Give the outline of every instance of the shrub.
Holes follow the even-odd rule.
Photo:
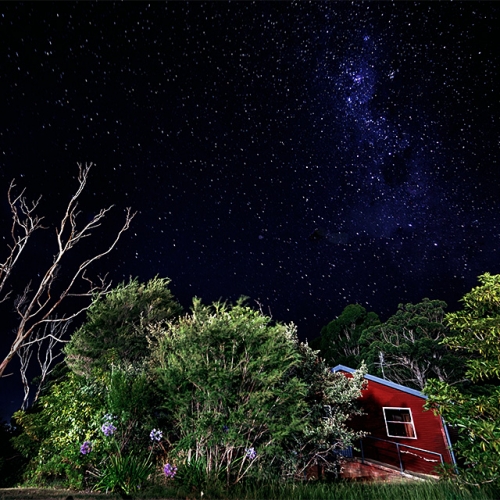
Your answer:
[[[335,448],[350,446],[356,435],[344,424],[354,409],[352,403],[359,395],[363,376],[351,379],[333,374],[306,345],[299,344],[294,325],[274,324],[270,318],[246,306],[242,299],[233,306],[219,302],[207,307],[195,298],[191,313],[177,321],[155,326],[154,336],[159,339],[158,348],[153,354],[152,365],[159,391],[158,399],[170,422],[167,436],[173,447],[170,453],[180,463],[179,478],[198,476],[203,466],[205,478],[223,480],[227,485],[236,484],[246,478],[271,471],[279,476],[290,475],[312,463],[319,454],[326,456]],[[326,404],[332,410],[328,415],[323,411]]]

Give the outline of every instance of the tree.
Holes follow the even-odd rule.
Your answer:
[[[443,342],[453,349],[464,352],[474,357],[467,362],[468,369],[467,374],[470,379],[476,382],[482,380],[491,380],[498,381],[500,377],[500,275],[493,275],[486,273],[478,277],[481,286],[475,287],[460,300],[463,304],[463,310],[446,315],[446,321],[455,333],[454,335],[446,338]]]
[[[170,319],[179,314],[181,309],[168,287],[170,279],[157,277],[144,283],[132,278],[127,284],[122,283],[106,294],[96,294],[86,313],[86,322],[75,332],[64,350],[65,363],[59,364],[59,377],[47,384],[43,394],[29,410],[15,412],[14,417],[22,432],[16,439],[17,449],[30,459],[29,476],[39,483],[56,478],[74,487],[80,487],[91,458],[95,471],[105,456],[101,426],[104,415],[112,415],[118,429],[116,438],[129,455],[140,457],[145,445],[137,436],[147,436],[156,423],[154,416],[153,386],[145,365],[155,339],[147,337],[147,325]],[[85,441],[92,442],[92,457],[82,456],[81,446]]]
[[[30,462],[25,476],[40,485],[44,485],[53,481],[61,481],[71,488],[82,489],[85,470],[85,465],[80,452],[80,445],[86,440],[93,439],[97,450],[100,444],[94,437],[99,435],[102,416],[106,412],[105,394],[99,387],[70,372],[67,376],[52,385],[28,411],[21,410],[14,413],[14,422],[21,431],[13,440],[14,447]]]
[[[234,306],[219,302],[207,307],[194,298],[191,313],[174,322],[153,327],[155,334],[160,340],[152,361],[159,393],[157,398],[170,424],[168,439],[172,445],[171,455],[187,469],[195,464],[203,468],[206,476],[215,480],[223,478],[227,484],[235,484],[258,469],[281,475],[294,474],[321,456],[331,455],[332,449],[348,447],[356,436],[345,424],[353,410],[351,404],[360,394],[362,378],[350,379],[333,374],[306,345],[299,345],[294,325],[273,324],[270,318],[238,301]]]
[[[322,356],[330,366],[341,364],[355,368],[358,368],[362,362],[362,351],[364,347],[361,339],[363,331],[372,326],[377,326],[380,322],[377,314],[373,312],[367,312],[365,308],[358,304],[352,304],[345,307],[340,316],[332,321],[322,328],[319,344],[319,348]]]
[[[463,481],[475,483],[496,482],[500,481],[500,391],[500,276],[486,273],[478,277],[481,286],[475,287],[461,299],[464,309],[446,315],[446,321],[455,334],[442,340],[444,344],[469,356],[466,375],[470,380],[472,385],[461,390],[442,381],[430,380],[424,390],[428,397],[426,407],[443,416],[446,421],[457,428],[459,432],[459,439],[455,447],[455,451],[461,459],[465,468],[458,477]]]
[[[95,262],[111,252],[124,232],[128,229],[135,214],[127,209],[124,223],[108,246],[102,251],[91,256],[83,261],[65,276],[59,271],[70,251],[83,240],[92,234],[101,224],[112,207],[102,209],[86,223],[78,224],[78,200],[85,187],[92,164],[83,166],[79,163],[78,187],[75,193],[70,199],[59,224],[55,229],[55,252],[52,263],[41,273],[39,281],[31,280],[14,302],[14,308],[18,319],[14,338],[8,351],[0,365],[0,377],[4,375],[6,368],[15,355],[22,349],[28,348],[51,336],[57,338],[50,333],[36,336],[48,323],[59,324],[66,323],[87,309],[88,305],[81,306],[75,313],[55,316],[69,297],[89,297],[108,291],[109,286],[102,277],[96,283],[87,276],[87,270]],[[40,200],[30,203],[25,199],[24,190],[17,197],[13,194],[16,185],[12,181],[8,193],[8,201],[12,215],[11,238],[7,257],[0,265],[0,292],[2,292],[13,271],[19,263],[20,257],[36,231],[43,229],[43,218],[35,214]],[[78,289],[80,279],[87,283],[87,289],[82,292]],[[10,292],[3,296],[2,301],[8,300]]]
[[[397,312],[384,323],[370,328],[364,332],[361,340],[364,345],[369,346],[364,350],[369,370],[395,382],[422,390],[429,378],[436,378],[442,381],[457,382],[463,379],[464,367],[464,358],[455,354],[445,345],[441,343],[451,332],[444,320],[446,303],[442,301],[426,299],[417,304],[399,304]]]
[[[148,341],[147,330],[148,325],[179,316],[182,308],[169,289],[170,279],[157,277],[141,284],[137,279],[130,280],[128,284],[122,283],[105,295],[97,294],[86,312],[87,318],[82,327],[73,334],[70,341],[65,348],[66,362],[75,373],[90,376],[94,370],[110,371],[111,366],[136,364],[149,356],[151,337]]]
[[[358,370],[354,372],[352,379],[347,377],[342,373],[334,373],[329,365],[322,358],[318,357],[318,351],[314,351],[306,344],[301,343],[298,347],[301,354],[301,363],[295,373],[306,384],[307,392],[305,396],[308,413],[304,418],[305,425],[302,431],[293,435],[293,439],[288,443],[287,448],[296,450],[294,466],[296,473],[300,476],[311,466],[319,466],[321,471],[332,472],[337,476],[341,452],[352,446],[354,440],[364,437],[365,433],[359,432],[355,433],[349,425],[349,421],[352,416],[363,414],[359,402],[360,392],[365,385],[366,364],[362,363]]]
[[[71,341],[68,348],[72,361],[57,366],[72,369],[51,382],[32,408],[16,412],[14,418],[21,431],[15,440],[16,449],[30,460],[28,477],[40,485],[54,480],[73,487],[81,487],[85,478],[97,487],[108,487],[117,472],[128,477],[129,467],[148,465],[142,471],[149,474],[154,443],[168,463],[179,466],[179,475],[185,481],[202,470],[201,478],[219,480],[231,485],[257,473],[290,477],[300,474],[310,465],[319,463],[330,466],[341,458],[337,451],[349,447],[359,435],[348,427],[349,416],[359,412],[357,403],[363,383],[362,371],[350,378],[332,372],[308,345],[299,343],[294,325],[275,324],[268,316],[245,305],[243,299],[232,305],[218,302],[209,307],[194,299],[191,313],[179,318],[174,317],[180,310],[167,288],[169,280],[156,278],[144,284],[133,280],[96,299],[87,312],[88,321],[75,335],[78,341]],[[96,362],[100,347],[111,366]]]
[[[49,322],[44,325],[43,329],[38,329],[32,337],[30,342],[23,345],[17,352],[20,360],[20,372],[24,390],[24,398],[20,409],[25,409],[28,407],[31,384],[28,378],[28,369],[32,358],[36,349],[36,358],[40,370],[40,374],[32,383],[36,382],[37,390],[33,402],[37,401],[43,388],[54,368],[56,360],[63,356],[63,352],[57,345],[68,342],[62,338],[66,335],[71,322],[67,321],[62,323]]]

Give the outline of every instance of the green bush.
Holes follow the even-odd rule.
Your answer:
[[[39,399],[35,407],[28,411],[19,411],[14,414],[14,422],[23,431],[12,440],[15,449],[30,461],[26,474],[26,479],[37,484],[47,484],[53,481],[74,488],[83,488],[87,460],[80,453],[80,444],[97,434],[105,407],[105,400],[102,388],[70,373],[62,380],[52,385],[49,391]]]
[[[158,389],[158,400],[169,421],[168,438],[172,444],[171,455],[178,463],[204,463],[206,477],[223,477],[227,485],[236,484],[246,477],[262,474],[292,475],[314,462],[320,455],[333,457],[332,450],[349,446],[357,435],[346,426],[346,421],[354,411],[353,401],[359,396],[363,377],[359,373],[352,379],[332,373],[307,346],[299,344],[294,325],[274,324],[270,318],[244,305],[242,299],[234,306],[218,302],[208,307],[195,298],[191,313],[174,322],[157,325],[152,333],[159,340],[158,349],[153,352],[152,366]]]
[[[106,295],[96,296],[87,312],[86,322],[73,335],[65,350],[67,364],[75,373],[89,377],[99,377],[102,372],[109,372],[112,366],[136,364],[149,357],[151,339],[146,334],[146,325],[178,316],[182,309],[169,290],[170,279],[157,277],[141,284],[137,279],[131,280],[127,284],[122,283]]]
[[[465,391],[441,381],[430,380],[424,391],[428,396],[426,407],[443,416],[447,423],[456,427],[459,433],[459,439],[454,448],[463,466],[457,479],[463,482],[477,484],[493,482],[500,485],[500,296],[500,275],[491,275],[487,273],[479,277],[480,285],[474,288],[462,298],[463,310],[447,314],[446,321],[455,333],[443,341],[448,347],[465,353],[468,358],[466,375],[471,383]]]

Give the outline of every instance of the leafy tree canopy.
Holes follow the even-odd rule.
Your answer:
[[[465,392],[442,381],[430,380],[425,388],[425,392],[428,396],[426,407],[443,416],[448,423],[458,428],[460,438],[454,449],[460,457],[465,468],[458,477],[463,481],[477,483],[500,481],[500,398],[499,375],[500,353],[500,275],[491,275],[487,273],[479,277],[480,286],[476,287],[462,298],[463,310],[447,314],[446,320],[455,333],[442,341],[447,345],[464,353],[471,358],[467,362],[467,375],[473,383]]]
[[[474,288],[461,299],[463,310],[448,314],[446,318],[448,323],[455,333],[454,335],[445,339],[445,344],[454,349],[464,351],[474,357],[468,363],[467,376],[474,382],[491,379],[496,383],[500,378],[500,275],[493,275],[486,273],[478,278],[481,285]]]
[[[378,325],[380,322],[378,315],[373,312],[367,312],[365,308],[358,304],[352,304],[345,307],[340,316],[332,321],[322,328],[319,344],[319,348],[322,356],[330,366],[341,364],[354,368],[358,368],[362,362],[362,349],[367,346],[362,343],[362,335],[363,331],[372,326]]]
[[[371,327],[364,332],[361,338],[362,345],[368,346],[363,353],[366,357],[370,372],[383,376],[398,383],[422,390],[429,378],[436,378],[440,380],[454,382],[459,380],[463,377],[464,367],[464,361],[462,357],[453,353],[441,342],[450,335],[450,330],[444,319],[446,302],[426,298],[418,304],[399,304],[397,312],[384,323]]]
[[[217,475],[224,472],[228,483],[237,483],[259,464],[284,474],[295,474],[298,465],[307,463],[320,453],[329,451],[342,440],[342,447],[350,444],[355,434],[344,425],[352,410],[352,402],[360,393],[362,377],[354,380],[332,374],[307,346],[299,345],[294,325],[273,324],[270,318],[246,306],[242,299],[233,306],[218,302],[210,306],[203,305],[198,299],[194,299],[191,313],[177,321],[158,326],[163,333],[153,359],[160,399],[171,423],[169,440],[176,443],[173,452],[186,462],[199,461],[207,471]],[[325,415],[324,406],[330,404],[332,415]]]
[[[83,378],[70,372],[64,379],[52,385],[46,394],[41,396],[34,407],[28,411],[20,410],[14,414],[15,424],[22,429],[22,433],[13,439],[14,447],[30,461],[26,476],[40,484],[44,484],[48,481],[64,478],[72,488],[81,488],[83,484],[84,469],[80,455],[80,443],[94,435],[99,428],[101,417],[105,410],[105,400],[103,392],[93,385],[88,385]]]
[[[177,316],[183,310],[168,288],[170,279],[157,277],[145,283],[139,283],[137,279],[119,285],[108,294],[96,297],[87,312],[87,319],[84,325],[74,333],[65,350],[67,364],[75,373],[89,375],[96,370],[109,371],[111,365],[136,363],[146,357],[149,351],[146,329],[147,325]]]

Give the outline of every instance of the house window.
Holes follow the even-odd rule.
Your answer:
[[[387,433],[388,437],[400,437],[417,439],[411,411],[409,408],[394,408],[384,407],[383,410]]]

